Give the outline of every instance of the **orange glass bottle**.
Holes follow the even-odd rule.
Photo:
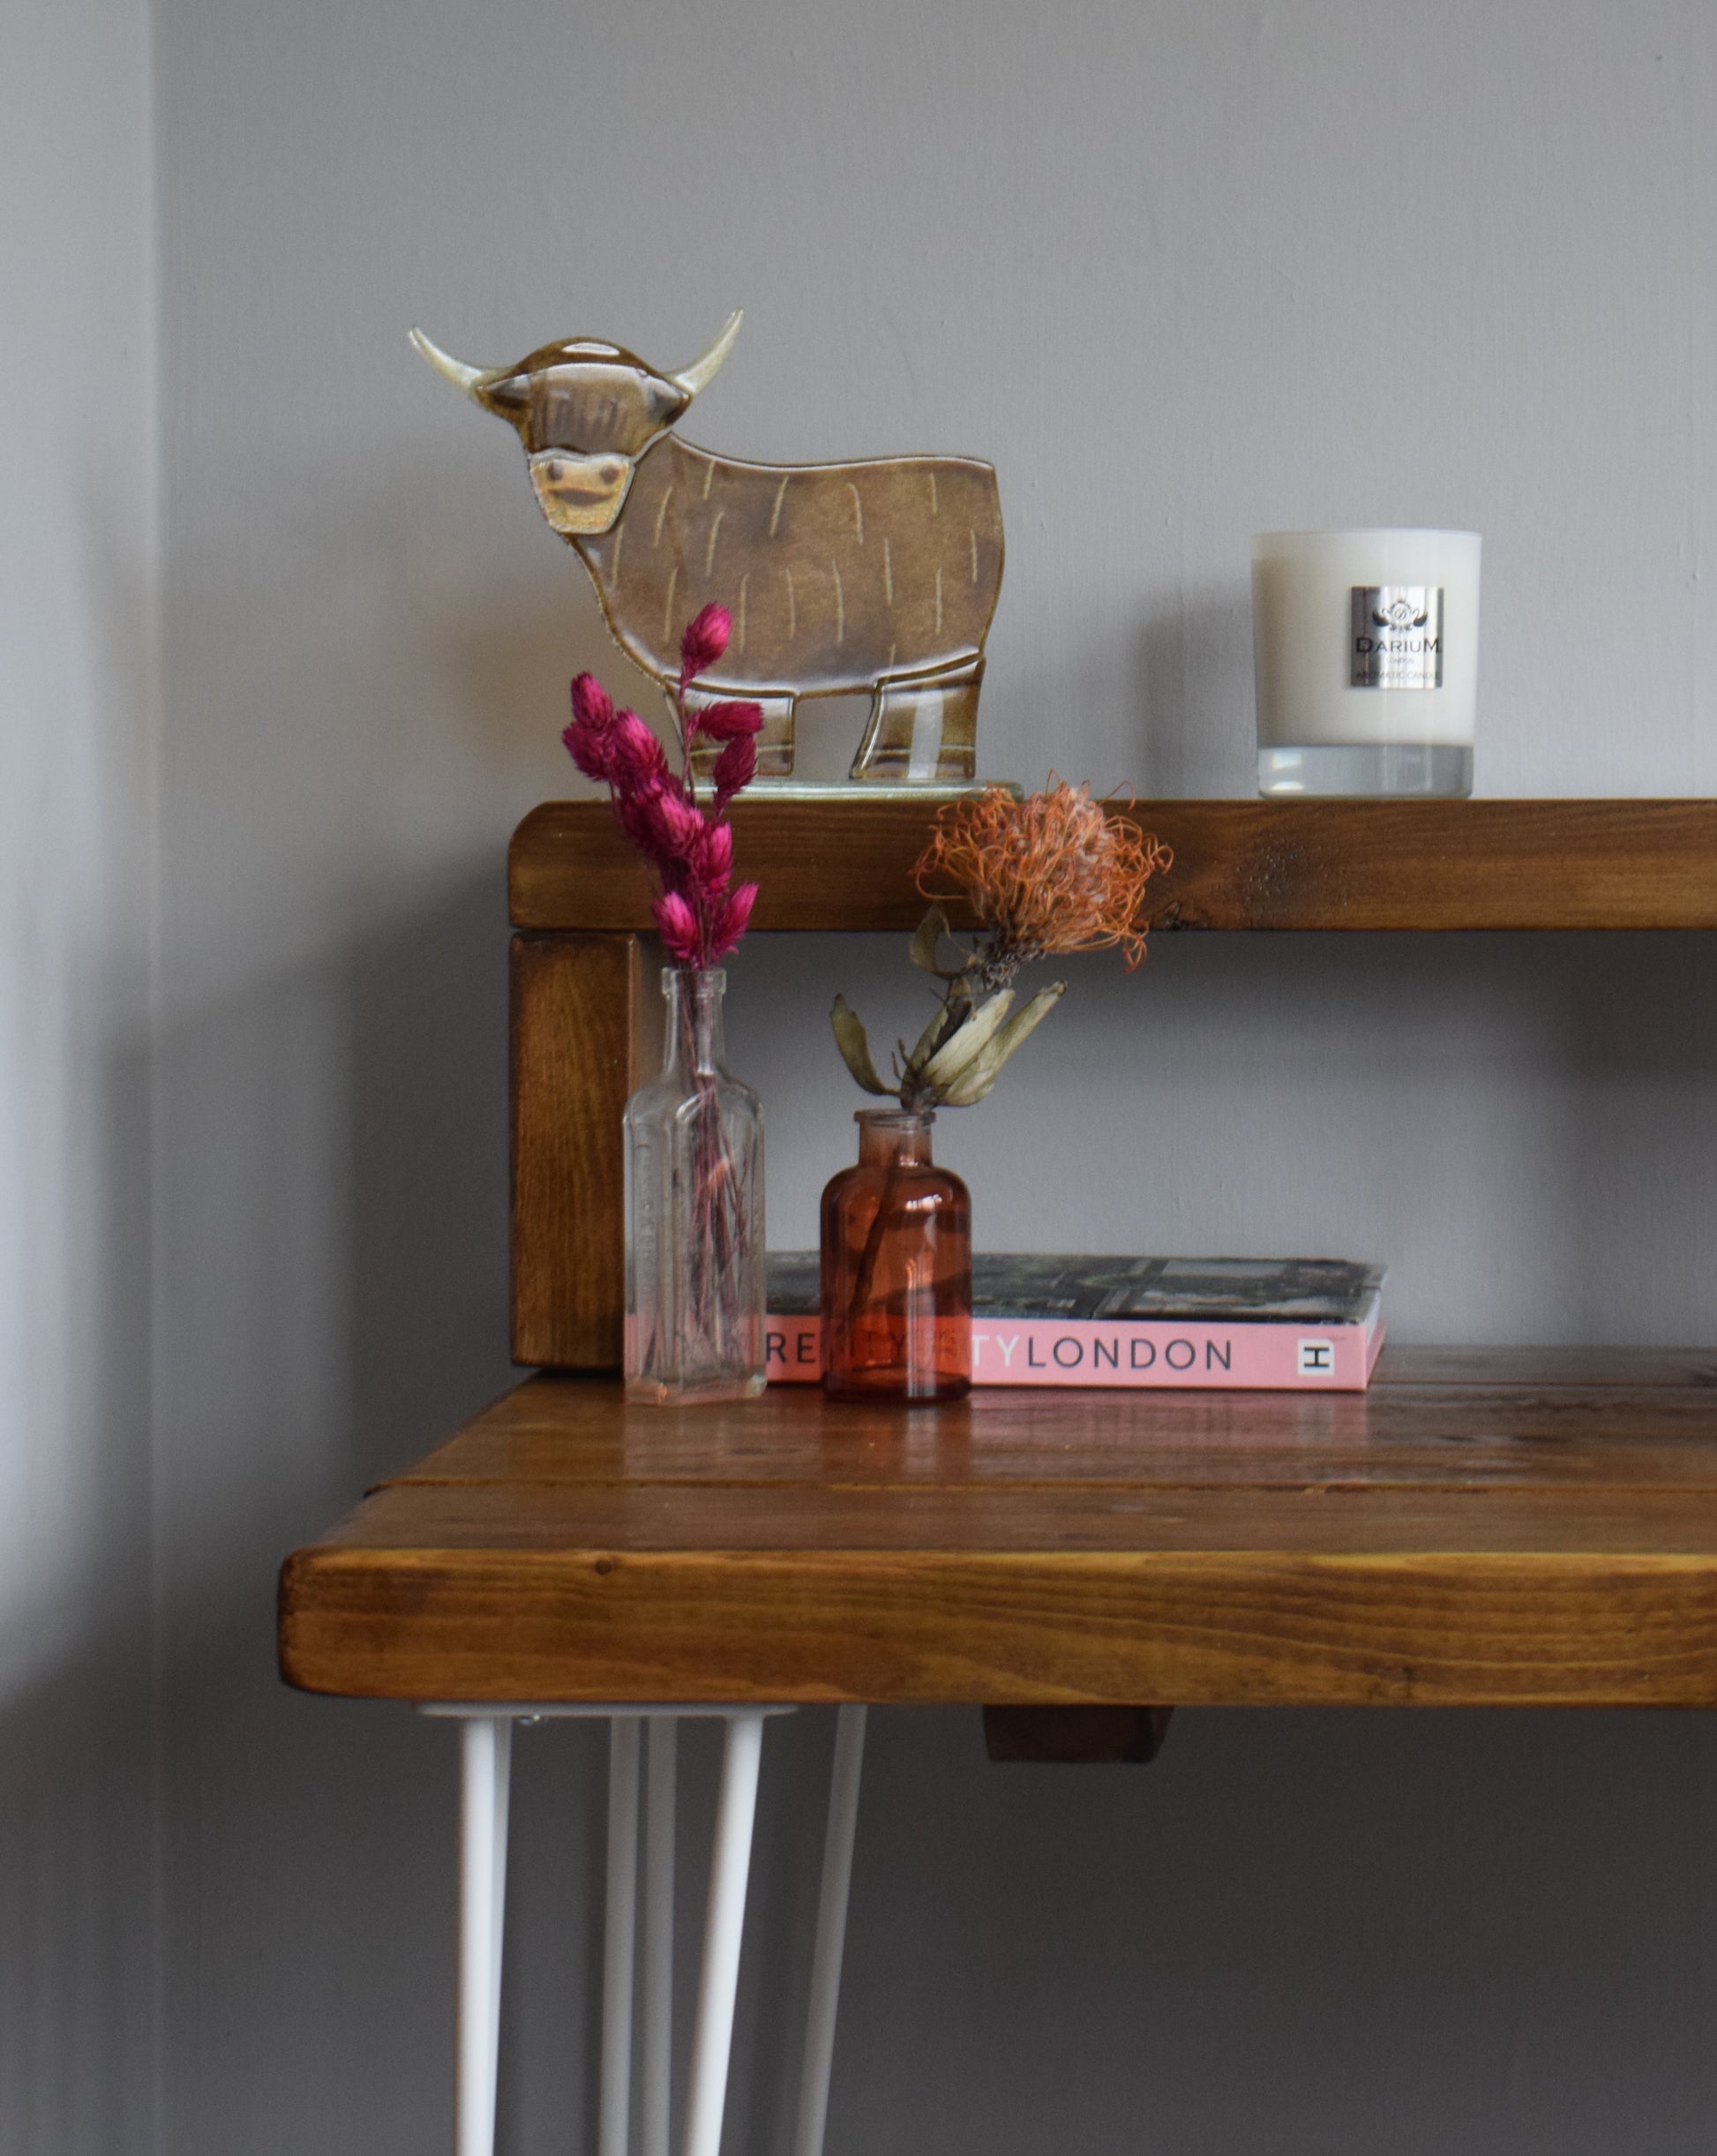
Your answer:
[[[860,1110],[855,1116],[860,1131],[858,1165],[836,1175],[827,1185],[821,1201],[821,1274],[825,1391],[831,1399],[926,1403],[959,1398],[971,1387],[971,1214],[969,1192],[959,1177],[933,1164],[930,1112]]]

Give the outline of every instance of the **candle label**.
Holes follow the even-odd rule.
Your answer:
[[[1351,587],[1351,687],[1426,690],[1443,684],[1443,588],[1411,586]]]

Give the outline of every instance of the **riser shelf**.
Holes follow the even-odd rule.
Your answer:
[[[1717,799],[1655,800],[1158,800],[1119,808],[1174,849],[1174,867],[1151,890],[1152,928],[1269,931],[1701,929],[1717,928]],[[739,874],[761,886],[753,925],[766,931],[911,931],[924,909],[911,874],[931,824],[932,807],[896,798],[874,802],[740,800],[733,809]],[[650,879],[624,843],[604,800],[548,802],[528,815],[513,838],[508,868],[514,927],[538,932],[649,930]]]

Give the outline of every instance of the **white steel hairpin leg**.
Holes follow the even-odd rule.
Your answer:
[[[640,1728],[636,1717],[611,1719],[604,1920],[604,1960],[598,2145],[599,2156],[628,2156],[637,1881]]]
[[[847,1705],[838,1712],[815,1941],[814,1950],[794,2156],[822,2156],[855,1839],[866,1718],[864,1705]]]
[[[675,1849],[678,1722],[672,1717],[654,1717],[649,1724],[646,1807],[643,1979],[642,2156],[669,2156],[671,2085]]]
[[[455,2106],[457,2156],[493,2156],[498,2073],[499,1995],[504,1922],[512,1720],[506,1716],[473,1717],[462,1723],[458,2018]]]
[[[719,2156],[764,1720],[757,1711],[738,1711],[727,1719],[703,1950],[701,1979],[694,2040],[684,2144],[685,2156]]]
[[[494,2156],[509,1770],[514,1723],[601,1716],[611,1721],[600,2156],[626,2156],[636,1905],[640,1719],[651,1722],[645,1958],[646,2050],[644,2087],[645,2156],[667,2156],[671,2037],[673,1845],[677,1723],[688,1716],[722,1719],[725,1739],[686,2129],[685,2156],[719,2156],[764,1722],[791,1709],[774,1707],[516,1705],[499,1714],[486,1705],[437,1702],[420,1711],[461,1721],[461,1824],[455,2156]]]

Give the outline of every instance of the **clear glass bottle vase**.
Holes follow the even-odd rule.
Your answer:
[[[722,1028],[724,973],[671,966],[660,977],[667,1008],[665,1053],[661,1075],[633,1094],[625,1112],[626,1189],[625,1375],[627,1398],[664,1405],[742,1398],[760,1394],[765,1384],[764,1128],[758,1096],[724,1068]]]

